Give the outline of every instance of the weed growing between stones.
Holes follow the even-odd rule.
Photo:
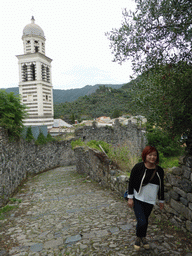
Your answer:
[[[7,205],[1,208],[0,209],[0,220],[4,220],[5,219],[5,215],[4,214],[11,211],[12,210],[18,206],[16,205]]]

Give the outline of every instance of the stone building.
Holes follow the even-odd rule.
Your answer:
[[[25,26],[23,30],[22,41],[23,39],[24,54],[15,56],[18,58],[19,70],[19,92],[21,96],[23,105],[24,103],[27,107],[28,116],[25,118],[24,123],[25,126],[39,126],[46,125],[48,129],[52,128],[53,124],[53,95],[52,88],[51,65],[52,59],[51,59],[45,55],[45,41],[46,41],[44,33],[40,26],[37,25],[33,16],[31,17],[31,23]]]

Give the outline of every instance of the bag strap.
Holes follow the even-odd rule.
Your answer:
[[[157,166],[156,166],[154,171],[149,181],[150,182],[154,177],[157,170]]]

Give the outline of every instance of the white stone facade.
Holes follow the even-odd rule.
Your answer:
[[[53,92],[52,88],[51,65],[52,59],[51,59],[45,55],[45,39],[43,30],[37,25],[35,23],[34,17],[31,18],[31,24],[26,25],[23,31],[23,35],[22,37],[24,49],[24,55],[17,55],[19,67],[19,92],[21,96],[22,104],[26,104],[28,115],[23,121],[25,126],[36,126],[47,125],[48,129],[52,128],[53,124]]]

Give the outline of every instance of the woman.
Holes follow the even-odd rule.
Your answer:
[[[159,154],[156,148],[152,146],[146,146],[142,153],[142,158],[143,162],[137,163],[133,168],[131,172],[129,183],[128,196],[128,205],[130,208],[134,208],[135,215],[137,220],[136,233],[137,238],[136,239],[134,246],[136,250],[140,250],[141,243],[143,244],[144,248],[149,249],[149,245],[146,239],[146,235],[148,224],[148,219],[151,212],[156,201],[158,195],[160,209],[163,209],[164,205],[164,172],[162,168],[156,164],[160,163],[159,162]]]

